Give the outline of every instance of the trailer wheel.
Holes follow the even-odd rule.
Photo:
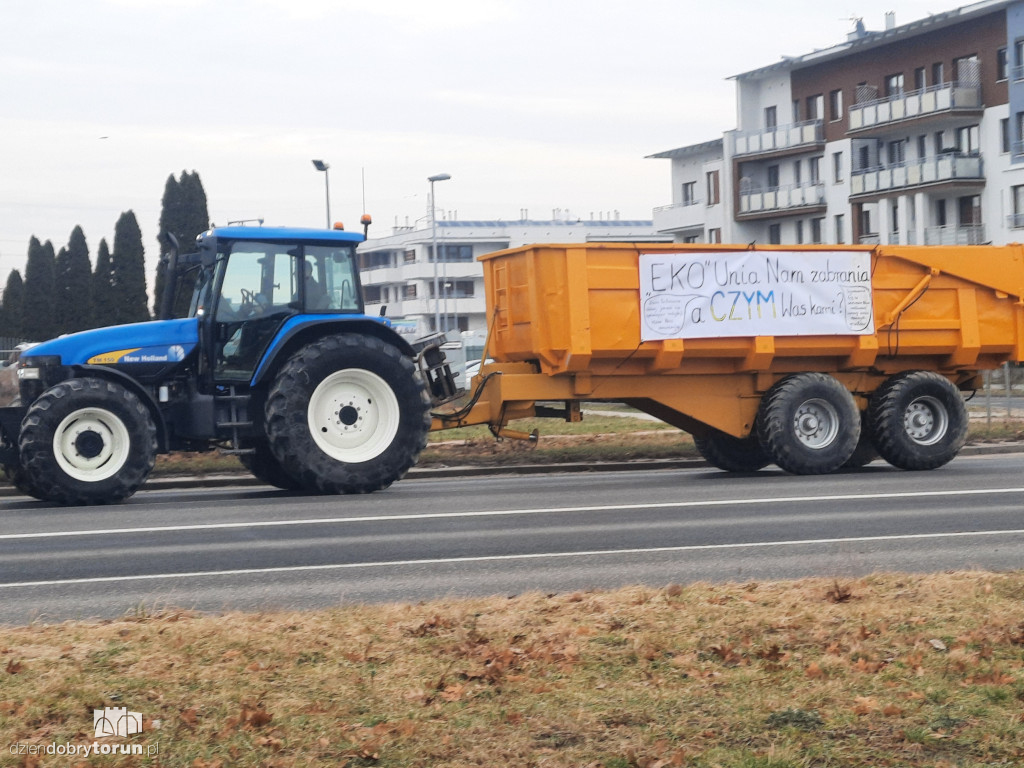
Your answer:
[[[766,393],[761,402],[757,417],[758,435],[764,451],[779,467],[793,474],[822,474],[834,471],[843,465],[854,453],[860,435],[860,416],[852,395],[837,379],[822,373],[799,373],[781,380]]]
[[[296,352],[279,373],[266,400],[266,427],[270,448],[284,470],[308,490],[324,493],[366,493],[386,488],[413,466],[425,444],[430,424],[429,400],[413,365],[396,347],[376,338],[343,333],[313,342]]]
[[[243,466],[257,479],[267,484],[283,490],[295,491],[302,487],[298,480],[286,472],[272,452],[267,442],[260,440],[247,447],[254,449],[254,453],[248,454],[240,454],[239,459]]]
[[[967,410],[959,390],[947,379],[932,371],[912,371],[893,376],[882,385],[871,399],[868,413],[875,446],[882,457],[893,466],[907,470],[934,469],[951,461],[959,452],[966,440],[968,421]]]
[[[737,438],[717,430],[713,430],[702,437],[694,436],[694,443],[699,453],[709,464],[724,471],[742,473],[758,471],[771,462],[770,458],[765,454],[755,432],[746,438]]]
[[[120,384],[97,378],[76,378],[59,383],[42,394],[30,407],[22,423],[19,444],[21,463],[19,487],[35,497],[70,505],[111,503],[127,499],[141,486],[154,466],[157,449],[156,430],[149,410],[135,394]]]
[[[843,463],[842,468],[847,469],[858,469],[863,467],[880,457],[876,448],[875,448],[866,412],[861,412],[861,432],[855,450],[849,459]]]

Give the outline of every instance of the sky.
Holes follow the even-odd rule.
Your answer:
[[[133,210],[142,230],[150,271],[155,267],[161,198],[168,176],[196,170],[205,186],[212,223],[261,218],[269,225],[325,226],[325,177],[312,166],[313,158],[329,162],[331,219],[355,229],[364,211],[374,216],[370,236],[387,236],[394,225],[424,223],[431,174],[449,173],[452,179],[436,185],[438,208],[462,219],[549,218],[555,208],[579,217],[651,218],[653,208],[671,203],[669,161],[645,157],[663,150],[714,139],[736,126],[733,75],[841,42],[860,16],[868,29],[883,29],[886,10],[902,24],[966,4],[939,0],[716,0],[278,0],[5,0],[0,8],[0,287],[11,269],[23,270],[30,236],[63,247],[75,225],[83,226],[93,260],[102,237],[112,244],[114,226],[122,211]]]

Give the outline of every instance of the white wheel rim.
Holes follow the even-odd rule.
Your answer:
[[[53,451],[58,466],[71,478],[85,482],[98,482],[116,475],[124,465],[130,455],[131,443],[128,431],[122,420],[111,412],[101,408],[84,408],[71,413],[60,423],[53,436]]]
[[[904,413],[903,424],[907,435],[913,442],[924,446],[933,445],[941,441],[947,433],[949,426],[949,415],[942,403],[932,396],[923,396],[911,401]]]
[[[338,371],[325,378],[312,393],[308,409],[308,425],[314,441],[321,450],[333,459],[349,463],[365,462],[382,454],[394,440],[399,428],[400,412],[398,401],[391,387],[379,376],[367,370],[354,368]]]
[[[827,401],[822,399],[811,399],[804,402],[798,407],[794,416],[794,430],[799,441],[808,447],[816,450],[824,448],[831,444],[837,437],[839,430],[839,414],[835,407]]]

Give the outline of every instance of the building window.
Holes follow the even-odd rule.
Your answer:
[[[956,130],[956,147],[959,152],[967,154],[977,153],[979,150],[980,134],[978,125],[973,125],[960,128]]]
[[[769,244],[773,244],[776,245],[781,244],[781,225],[776,223],[769,225]]]
[[[927,71],[925,67],[919,67],[914,70],[914,86],[915,90],[924,90],[927,86]]]
[[[970,54],[972,55],[955,58],[953,62],[953,79],[956,83],[976,85],[980,83],[980,71],[979,60],[977,54]]]
[[[707,206],[716,205],[720,203],[720,180],[719,171],[716,170],[706,173],[707,189]]]
[[[917,156],[918,160],[924,160],[927,156],[927,135],[919,135],[917,138]]]
[[[809,170],[809,179],[812,184],[818,184],[821,180],[821,157],[813,157],[808,160]]]
[[[773,129],[777,127],[777,109],[775,106],[765,107],[764,114],[766,129]]]
[[[841,88],[830,92],[829,97],[829,114],[830,120],[834,122],[842,119],[843,115],[843,96]]]
[[[472,245],[442,245],[439,250],[441,261],[450,263],[453,262],[469,262],[473,261]]]
[[[417,295],[417,286],[413,282],[408,284],[404,285],[402,294],[404,299],[415,299]]]
[[[814,244],[819,244],[823,243],[823,234],[825,218],[821,217],[819,218],[815,218],[811,220],[811,242]]]
[[[833,176],[834,183],[838,183],[842,182],[844,177],[843,162],[843,156],[842,152],[834,152],[832,156]]]
[[[937,62],[932,65],[932,76],[931,80],[933,86],[941,86],[944,82],[944,67],[943,62]]]
[[[878,234],[872,231],[870,210],[866,208],[862,208],[860,215],[860,231],[862,237],[870,237]]]
[[[884,93],[886,97],[898,97],[903,95],[904,91],[904,77],[903,73],[896,73],[885,76],[884,81]]]
[[[904,165],[906,159],[905,144],[905,140],[896,140],[888,143],[888,161],[890,166]]]
[[[1007,48],[1004,47],[997,50],[996,73],[996,81],[1004,81],[1008,79],[1008,57]]]
[[[708,230],[708,243],[713,243],[717,244],[722,242],[722,234],[720,228],[712,228]]]
[[[685,243],[696,243],[700,242],[700,235],[684,235],[682,242]]]
[[[1024,185],[1011,186],[1013,209],[1013,213],[1011,216],[1010,226],[1015,229],[1024,228]]]
[[[795,222],[796,238],[796,244],[804,244],[804,229],[802,220],[798,220]]]
[[[692,205],[696,203],[695,190],[695,186],[696,182],[692,181],[683,183],[681,189],[682,193],[681,200],[682,205],[687,206]]]
[[[767,188],[770,190],[774,190],[779,188],[780,183],[779,166],[777,165],[772,165],[767,167]]]
[[[1000,119],[1000,127],[1001,153],[1006,154],[1011,151],[1011,143],[1009,123],[1009,118]]]
[[[837,214],[834,216],[835,242],[838,244],[845,244],[845,216],[842,214]]]
[[[793,170],[794,184],[799,186],[802,182],[802,162],[799,160],[794,161]]]
[[[382,300],[382,291],[380,286],[363,286],[364,303],[380,303]]]
[[[796,123],[800,122],[800,99],[795,99],[792,103],[792,122]]]
[[[415,263],[416,259],[416,253],[415,249],[409,249],[404,251],[403,255],[403,259],[404,263]]]
[[[817,120],[823,118],[824,103],[822,94],[817,94],[806,98],[807,111],[806,120]]]
[[[939,199],[935,201],[935,217],[936,225],[942,227],[947,225],[946,199]]]

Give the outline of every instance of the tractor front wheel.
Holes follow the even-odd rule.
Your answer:
[[[139,397],[118,383],[96,378],[75,378],[57,384],[42,394],[29,408],[23,421],[19,440],[21,488],[37,498],[70,505],[98,504],[122,501],[132,495],[147,478],[154,465],[157,449],[156,430],[149,410]]]

